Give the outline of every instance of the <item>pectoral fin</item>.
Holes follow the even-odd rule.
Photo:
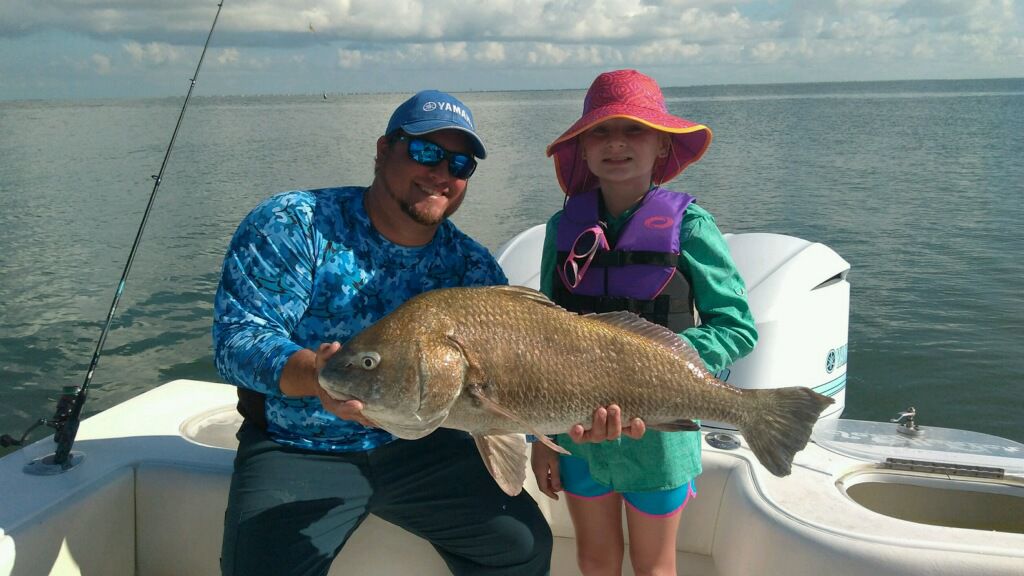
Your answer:
[[[515,422],[523,430],[537,437],[540,441],[553,450],[559,453],[569,455],[568,451],[549,440],[547,436],[538,432],[531,424],[505,408],[489,397],[485,391],[488,385],[488,377],[481,364],[470,350],[460,340],[455,334],[447,334],[447,340],[458,348],[466,363],[465,382],[465,390],[479,405],[484,410],[508,420]]]
[[[473,385],[467,388],[468,393],[480,403],[482,408],[497,415],[515,422],[525,430],[536,437],[543,444],[558,453],[568,455],[572,455],[569,451],[554,443],[544,434],[540,433],[530,424],[486,396],[480,386]]]
[[[510,496],[516,496],[522,491],[527,471],[527,445],[523,436],[518,434],[506,434],[502,435],[477,435],[473,436],[485,466],[502,490]]]

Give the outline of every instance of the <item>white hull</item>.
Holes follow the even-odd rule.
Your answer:
[[[52,451],[54,445],[48,438],[0,460],[0,575],[218,575],[218,555],[238,417],[234,411],[235,389],[223,384],[176,380],[84,421],[74,450],[84,454],[83,462],[63,474],[48,476],[25,475],[22,467]],[[955,495],[983,495],[996,486],[1010,496],[1002,505],[1024,507],[1024,482],[1019,476],[1001,481],[959,480],[885,471],[874,464],[835,453],[813,444],[797,455],[792,476],[778,479],[759,466],[748,449],[720,450],[704,444],[704,473],[698,481],[699,496],[685,510],[678,542],[679,574],[713,576],[756,574],[815,575],[1024,575],[1024,518],[1020,514],[1005,527],[1018,532],[955,528],[907,521],[870,511],[843,493],[836,483],[856,471],[876,471],[887,485],[899,487],[924,478],[954,491],[932,504],[954,518],[972,512],[955,507],[980,505]],[[343,566],[358,566],[360,575],[416,575],[447,574],[443,563],[427,543],[371,516],[357,532],[336,563],[332,574],[341,574]],[[532,481],[528,487],[550,520],[556,541],[552,575],[576,574],[572,528],[563,502],[553,502],[538,493]],[[905,503],[908,494],[893,490],[891,507]]]

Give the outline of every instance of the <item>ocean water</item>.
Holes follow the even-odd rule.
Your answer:
[[[919,424],[968,429],[1024,441],[1024,162],[1024,79],[690,87],[665,89],[670,111],[710,125],[716,137],[707,154],[671,185],[697,196],[726,232],[776,232],[826,244],[852,264],[847,403],[844,417],[884,421],[908,405],[917,407]],[[61,386],[81,385],[184,98],[133,100],[0,102],[0,432],[18,436],[35,420],[51,417]],[[370,183],[374,142],[404,94],[202,97],[201,89],[190,105],[91,388],[86,416],[176,378],[220,380],[212,364],[209,333],[213,299],[224,249],[239,220],[261,199],[281,190]],[[492,250],[520,231],[545,220],[563,202],[544,148],[580,115],[583,91],[460,93],[474,111],[489,150],[454,221]]]

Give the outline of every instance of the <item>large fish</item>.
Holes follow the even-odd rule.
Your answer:
[[[555,450],[567,453],[543,435],[565,432],[576,423],[589,423],[596,406],[619,404],[624,422],[639,416],[650,429],[672,431],[697,429],[691,419],[708,419],[737,425],[758,460],[775,476],[789,475],[794,454],[805,447],[818,414],[834,400],[804,387],[741,390],[717,379],[707,370],[694,349],[672,332],[628,312],[578,315],[558,307],[540,292],[520,286],[439,289],[418,295],[348,341],[326,364],[318,376],[321,386],[334,398],[359,400],[365,404],[363,414],[389,433],[404,439],[422,438],[440,426],[471,432],[489,471],[506,494],[519,494],[526,476],[527,446],[521,433],[533,433]]]

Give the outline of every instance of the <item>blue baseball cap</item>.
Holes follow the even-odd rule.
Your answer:
[[[469,135],[472,142],[474,155],[482,160],[487,156],[482,142],[475,130],[475,124],[470,109],[458,99],[446,93],[435,90],[424,90],[416,94],[401,104],[391,116],[385,135],[389,135],[400,129],[408,134],[418,136],[445,129],[453,129],[462,131]]]

